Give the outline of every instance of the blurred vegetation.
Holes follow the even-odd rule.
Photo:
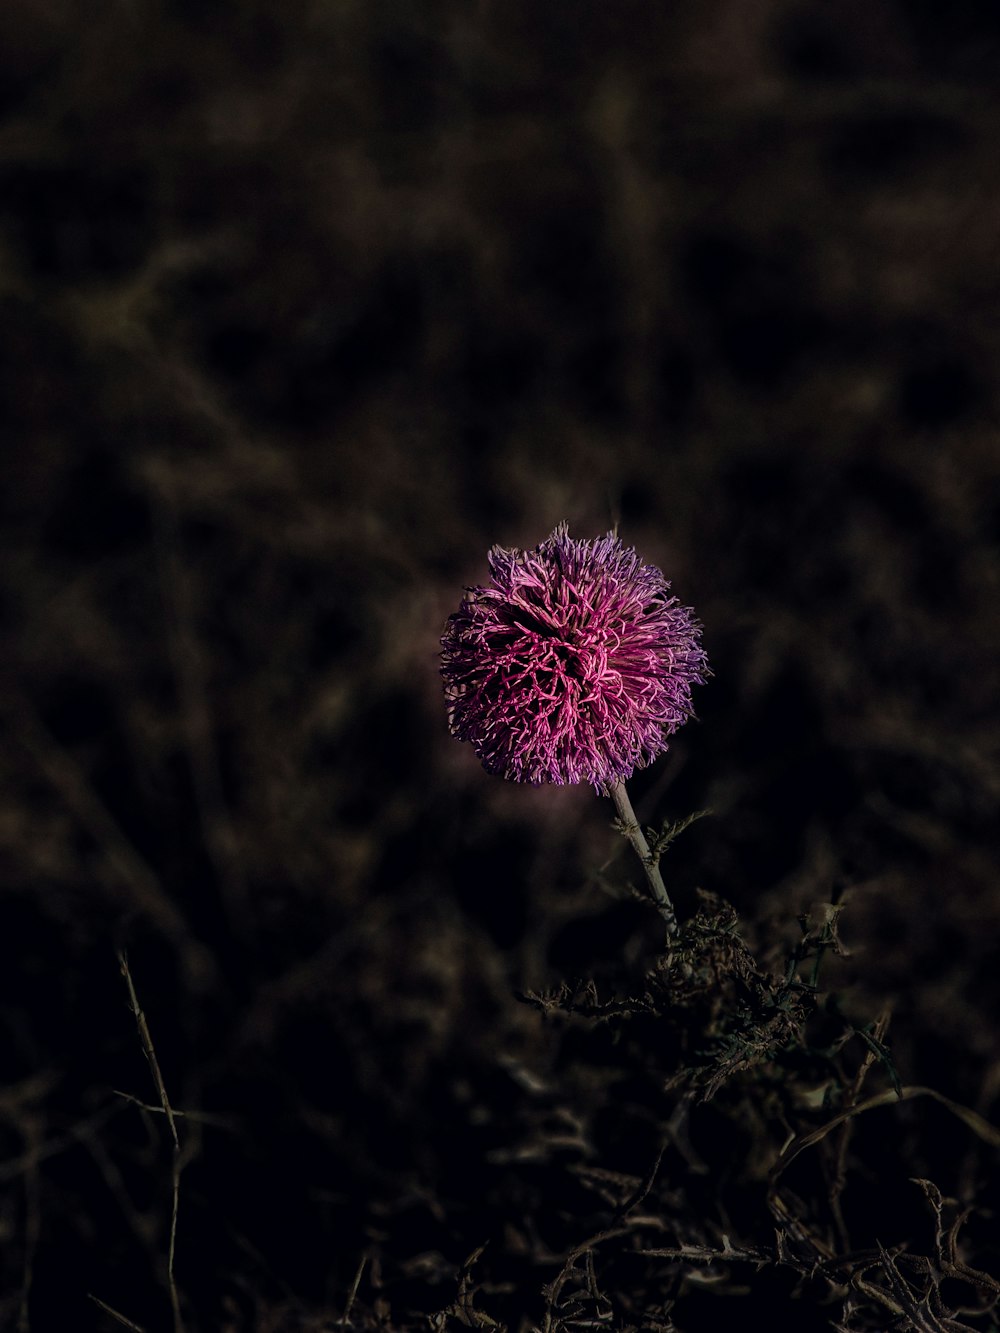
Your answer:
[[[14,0],[0,12],[0,400],[3,404],[0,893],[0,1323],[21,1330],[543,1329],[996,1329],[1000,981],[998,855],[1000,598],[997,267],[1000,10],[908,0],[720,0],[720,4],[299,0],[286,4],[129,0],[97,9]],[[698,611],[715,675],[665,760],[631,784],[640,818],[653,825],[712,808],[664,852],[663,868],[688,931],[666,956],[607,804],[585,788],[527,790],[490,779],[447,734],[435,664],[440,629],[493,543],[533,545],[564,518],[578,536],[618,527]],[[179,1182],[173,1282],[167,1268],[175,1181]]]

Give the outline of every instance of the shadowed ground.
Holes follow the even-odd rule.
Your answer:
[[[3,423],[0,990],[0,1322],[22,1330],[171,1329],[172,1141],[116,954],[126,954],[181,1145],[174,1292],[188,1330],[451,1329],[773,1329],[996,1328],[1000,1238],[996,1223],[1000,897],[997,893],[1000,450],[997,446],[998,16],[976,3],[687,3],[139,3],[89,11],[12,3],[0,16],[0,397]],[[561,520],[588,537],[615,525],[698,611],[715,675],[666,759],[630,784],[640,818],[652,825],[710,807],[663,856],[682,919],[700,921],[671,972],[658,954],[657,916],[626,892],[640,877],[603,801],[586,788],[528,790],[487,777],[446,731],[436,663],[440,630],[493,543],[535,545]],[[844,1119],[767,1184],[783,1145],[892,1088],[892,1073],[917,1093]],[[823,951],[819,997],[782,982],[807,913],[807,952]]]

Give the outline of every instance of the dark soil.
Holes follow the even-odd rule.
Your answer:
[[[1000,456],[997,432],[1000,10],[986,3],[564,0],[47,5],[15,0],[0,13],[0,398],[3,423],[0,744],[0,1325],[19,1330],[442,1330],[997,1329],[999,1124]],[[630,784],[642,820],[654,826],[708,808],[662,859],[687,933],[668,954],[609,803],[587,788],[529,789],[488,777],[447,731],[437,672],[438,636],[493,543],[533,546],[564,519],[579,538],[617,527],[702,619],[714,676],[666,757]]]

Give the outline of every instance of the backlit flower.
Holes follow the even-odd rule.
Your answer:
[[[668,748],[668,737],[692,714],[691,688],[710,674],[693,611],[679,603],[662,573],[611,533],[594,540],[572,540],[564,523],[532,551],[494,547],[489,554],[491,585],[470,588],[442,638],[442,667],[451,734],[470,742],[488,772],[532,785],[589,782],[599,789],[629,777]]]

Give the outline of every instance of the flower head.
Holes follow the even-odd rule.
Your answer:
[[[627,778],[668,749],[668,738],[691,714],[691,687],[709,675],[697,620],[671,593],[662,573],[611,533],[594,540],[572,540],[563,523],[532,551],[494,547],[489,554],[491,586],[470,588],[442,638],[442,670],[452,735],[470,741],[487,771],[531,785],[589,782],[599,788]]]

